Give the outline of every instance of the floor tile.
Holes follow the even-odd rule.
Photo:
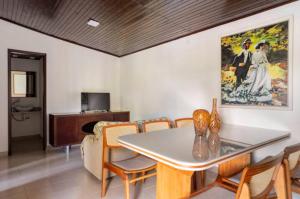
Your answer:
[[[0,192],[0,199],[12,199],[10,198],[17,199],[27,199],[27,196],[25,190],[23,186],[19,186],[21,187],[17,187],[10,189]]]
[[[6,158],[0,158],[0,199],[55,199],[59,198],[66,199],[99,199],[101,191],[101,182],[84,168],[83,165],[79,148],[78,147],[71,150],[69,158],[67,158],[63,150],[50,151],[46,154],[42,152],[32,152],[21,155],[21,154]],[[130,193],[131,199],[155,199],[156,193],[156,177],[147,178],[144,183],[139,182],[135,185],[130,185]],[[124,199],[124,186],[122,181],[118,176],[114,176],[110,181],[105,199]],[[205,199],[222,198],[230,199],[232,197],[226,192],[216,192],[214,190],[203,195]],[[214,168],[207,173],[207,181],[208,183],[214,180],[216,176],[216,168]],[[293,198],[300,199],[299,195],[293,193]]]

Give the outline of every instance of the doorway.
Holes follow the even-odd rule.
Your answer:
[[[47,144],[47,133],[46,88],[46,54],[42,53],[25,51],[12,49],[8,49],[8,154],[10,155],[29,152],[46,150]]]

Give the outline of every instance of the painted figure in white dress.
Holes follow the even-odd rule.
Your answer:
[[[227,96],[227,100],[233,102],[246,103],[250,102],[261,103],[267,103],[272,101],[272,97],[271,90],[272,89],[271,82],[271,78],[268,73],[267,69],[268,63],[267,53],[269,49],[269,43],[262,39],[256,46],[256,50],[253,54],[252,59],[252,64],[250,67],[246,78],[239,87]]]
[[[289,70],[291,67],[289,63],[289,20],[280,22],[234,34],[222,37],[221,40],[221,79],[220,83],[221,89],[221,105],[235,105],[243,107],[251,106],[256,107],[266,106],[267,107],[288,107],[289,97],[290,91],[289,86],[291,74]]]

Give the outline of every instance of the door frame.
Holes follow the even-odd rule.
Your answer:
[[[18,50],[12,49],[8,49],[8,97],[7,95],[8,101],[8,156],[12,155],[12,143],[11,145],[12,137],[12,124],[11,119],[12,121],[11,111],[12,107],[11,92],[11,59],[12,55],[16,53],[25,55],[26,56],[34,56],[41,57],[42,60],[43,58],[43,65],[42,63],[43,71],[43,94],[42,92],[43,100],[43,105],[42,109],[43,117],[43,150],[46,151],[47,147],[47,89],[47,61],[47,57],[46,53],[33,52],[29,51]]]

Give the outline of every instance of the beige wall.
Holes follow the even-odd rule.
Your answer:
[[[36,32],[29,30],[13,24],[0,20],[0,82],[0,152],[5,152],[8,148],[8,140],[7,93],[7,48],[45,53],[47,54],[47,113],[60,112],[75,112],[80,111],[81,107],[80,94],[82,91],[111,92],[111,103],[112,109],[120,109],[120,98],[119,91],[120,85],[119,80],[120,66],[120,62],[119,58],[65,42]]]
[[[131,110],[133,119],[151,118],[161,116],[167,116],[173,119],[179,117],[190,117],[194,109],[201,108],[211,109],[212,98],[220,96],[220,65],[221,57],[220,40],[221,36],[239,32],[275,22],[283,18],[294,17],[293,57],[290,58],[293,63],[292,73],[293,79],[293,110],[289,111],[231,108],[225,108],[219,109],[225,123],[229,123],[267,128],[282,129],[287,129],[291,130],[293,139],[289,140],[292,142],[300,141],[300,124],[299,120],[300,116],[300,26],[300,0],[293,3],[227,24],[211,29],[180,39],[146,50],[121,58],[121,104],[122,108]],[[266,148],[257,154],[262,157],[267,153],[275,153],[280,151],[286,143],[277,145],[277,148]]]

